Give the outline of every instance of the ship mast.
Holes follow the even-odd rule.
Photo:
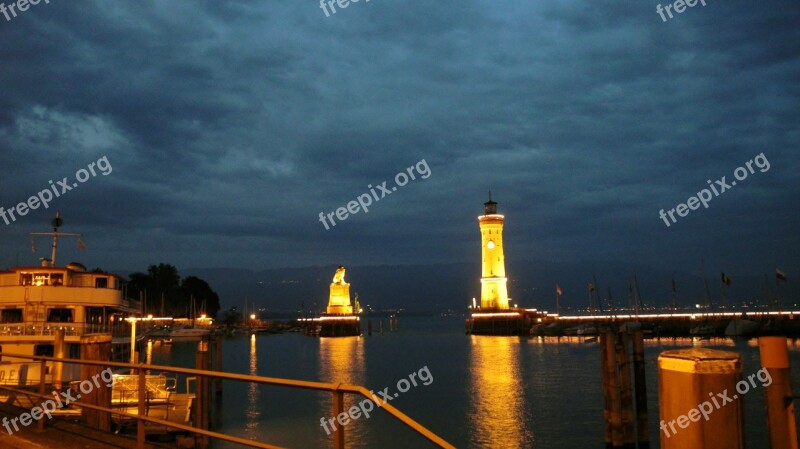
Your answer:
[[[60,217],[60,212],[56,212],[55,218],[50,222],[53,227],[53,232],[41,233],[31,233],[31,237],[38,236],[52,236],[53,238],[51,249],[51,258],[49,259],[43,258],[44,261],[48,261],[50,265],[54,267],[56,263],[58,240],[59,236],[68,237],[78,237],[77,243],[79,249],[83,249],[84,244],[80,238],[82,234],[58,232],[58,228],[63,225],[63,221]],[[35,253],[35,246],[34,251]]]

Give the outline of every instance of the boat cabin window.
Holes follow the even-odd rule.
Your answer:
[[[104,277],[97,277],[95,280],[95,287],[98,288],[108,288],[108,278]]]
[[[73,309],[65,308],[48,308],[48,313],[47,322],[73,322]]]
[[[36,286],[42,286],[49,285],[50,278],[50,274],[48,273],[35,273],[33,276],[33,285]]]
[[[104,307],[86,307],[86,323],[93,324],[104,324]]]
[[[47,286],[51,285],[56,286],[64,284],[64,273],[22,273],[20,276],[20,284],[23,286]]]
[[[54,344],[37,344],[34,348],[34,355],[37,356],[54,357]]]
[[[23,310],[19,308],[15,309],[3,309],[0,313],[0,323],[18,323],[23,321]]]

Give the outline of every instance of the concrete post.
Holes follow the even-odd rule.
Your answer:
[[[662,449],[743,449],[744,443],[742,420],[742,403],[735,386],[741,379],[741,363],[739,353],[700,348],[663,351],[658,358],[659,376],[660,441]]]
[[[798,449],[798,443],[790,372],[786,337],[759,337],[759,343],[762,367],[766,369],[772,381],[765,389],[765,395],[770,443],[770,449]]]

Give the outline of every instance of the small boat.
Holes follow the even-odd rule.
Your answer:
[[[210,334],[210,330],[208,329],[196,328],[187,326],[180,328],[174,329],[169,333],[169,337],[173,339],[176,338],[201,338]]]
[[[726,327],[725,332],[725,336],[750,336],[756,334],[760,328],[760,323],[754,321],[743,319],[732,319]]]
[[[690,329],[690,335],[699,337],[706,336],[713,336],[716,332],[716,328],[714,324],[710,323],[703,323],[705,324],[700,324]]]

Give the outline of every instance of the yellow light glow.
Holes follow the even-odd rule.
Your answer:
[[[477,444],[482,447],[498,447],[520,449],[534,446],[532,430],[523,425],[527,407],[524,392],[520,362],[521,347],[518,339],[498,338],[489,338],[472,335],[470,349],[470,368],[466,372],[469,379],[469,397],[467,413],[469,425],[476,430]]]
[[[349,315],[353,313],[353,307],[351,303],[350,290],[350,284],[345,281],[345,267],[340,266],[337,270],[332,282],[330,285],[329,302],[326,311],[329,315]]]
[[[482,264],[480,308],[494,310],[508,310],[510,306],[507,290],[507,280],[505,272],[504,255],[502,236],[505,216],[497,214],[479,215],[479,226],[481,235],[482,251]]]
[[[256,315],[255,314],[251,314],[250,317],[251,320],[255,320],[256,319]]]

